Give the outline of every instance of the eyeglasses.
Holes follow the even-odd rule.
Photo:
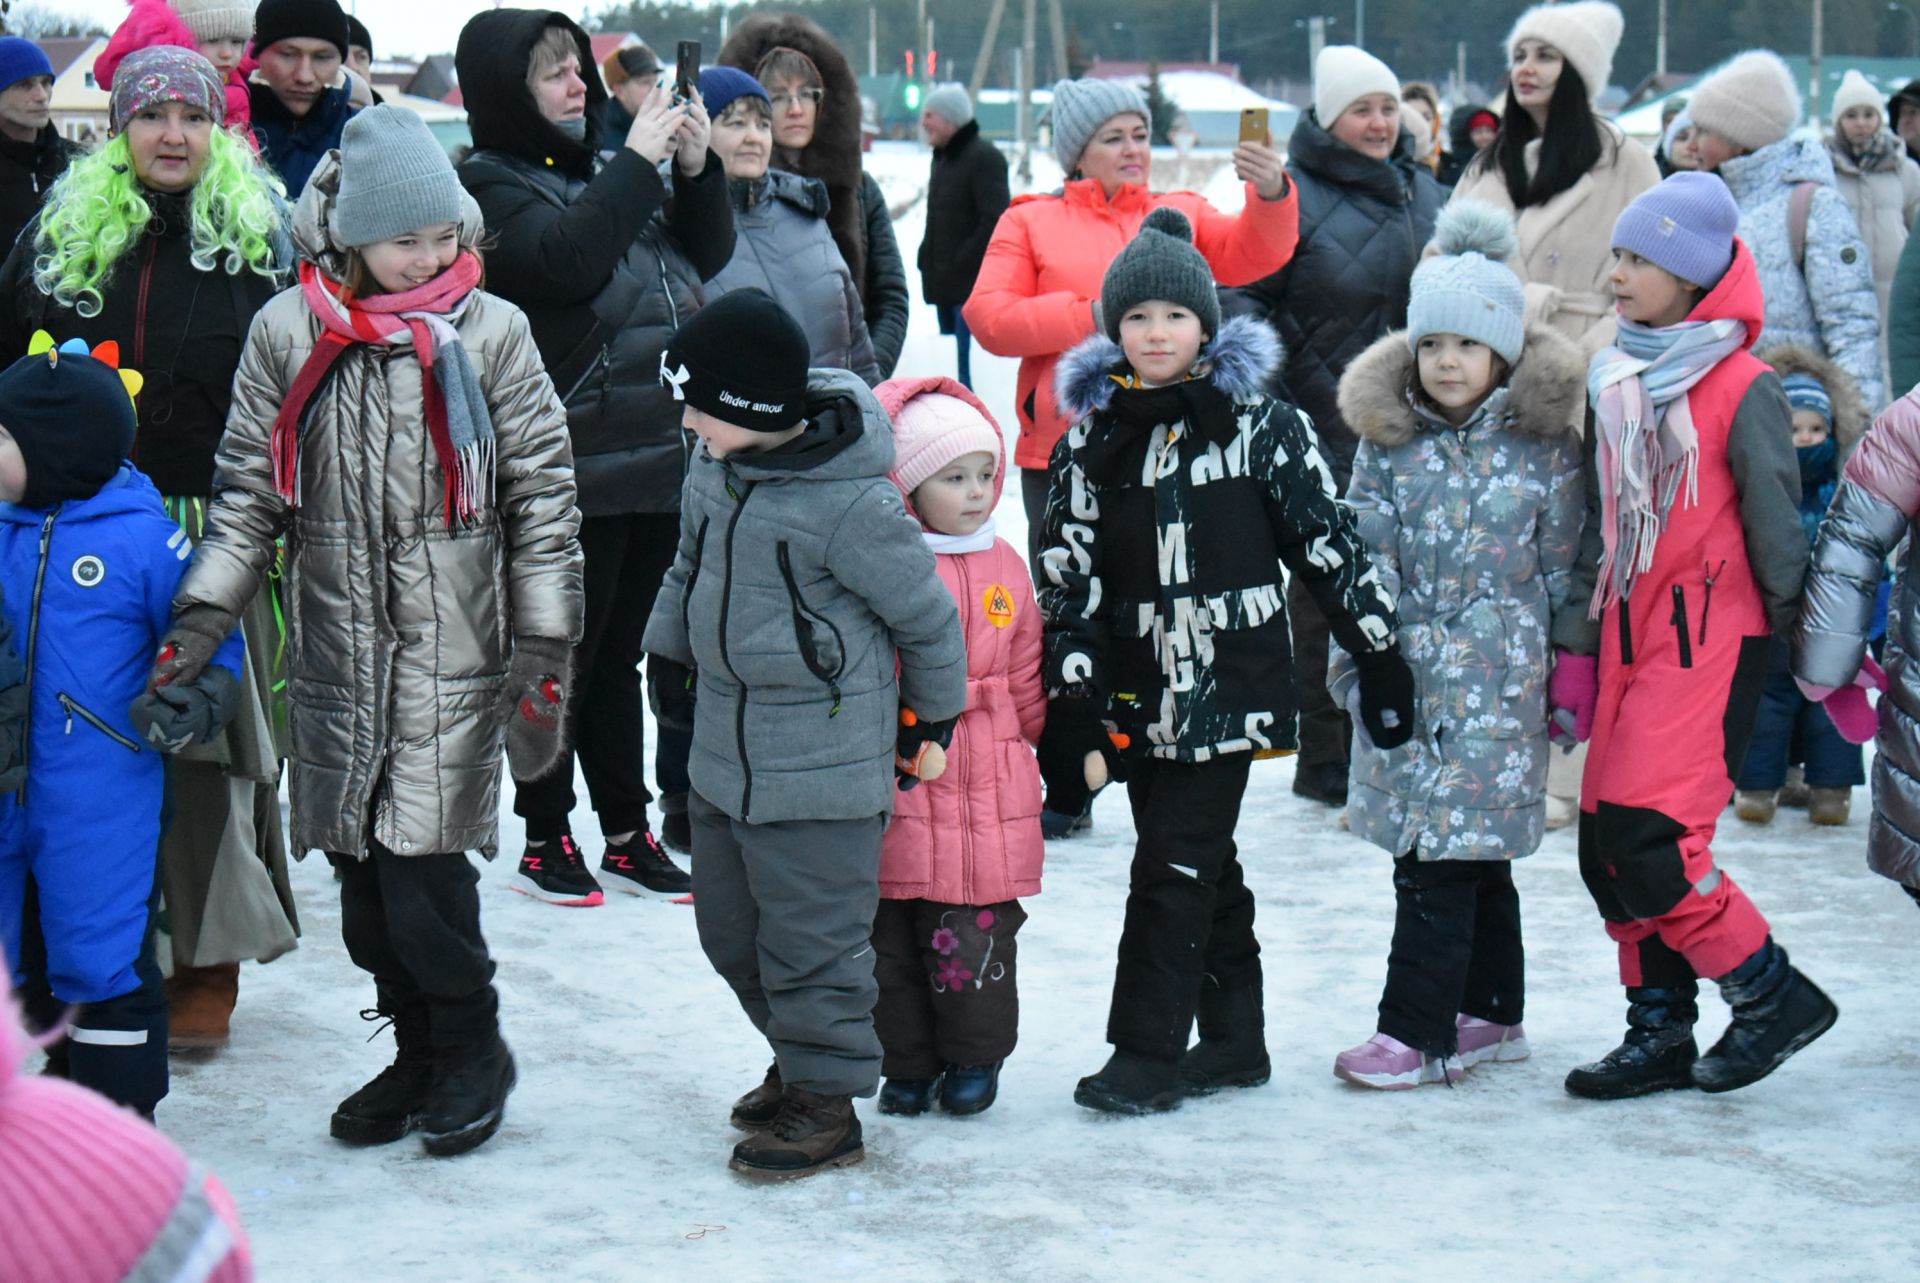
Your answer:
[[[811,88],[789,93],[770,95],[771,104],[778,110],[785,111],[803,104],[809,105],[817,108],[824,96],[824,90],[819,88]]]

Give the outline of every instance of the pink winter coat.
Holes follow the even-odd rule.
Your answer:
[[[1040,826],[1041,784],[1033,748],[1045,723],[1046,700],[1042,682],[1042,624],[1026,561],[1006,540],[996,538],[990,548],[973,552],[936,554],[937,573],[956,603],[964,631],[968,663],[967,702],[949,747],[946,771],[937,779],[896,795],[895,815],[884,839],[880,876],[881,897],[971,905],[994,904],[1039,893],[1044,847]],[[874,389],[888,415],[898,420],[902,403],[920,394],[941,393],[968,402],[998,434],[998,426],[979,399],[953,380],[895,378]],[[1005,479],[1005,451],[1000,449],[994,499],[997,504]]]

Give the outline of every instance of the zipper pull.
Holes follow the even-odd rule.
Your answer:
[[[1723,558],[1718,566],[1706,571],[1704,581],[1705,589],[1704,593],[1702,615],[1698,636],[1699,642],[1704,645],[1706,641],[1707,620],[1711,604],[1713,588],[1717,579],[1724,569],[1726,562]]]

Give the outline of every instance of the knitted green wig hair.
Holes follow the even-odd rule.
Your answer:
[[[103,289],[121,259],[144,235],[153,212],[134,173],[124,132],[90,155],[75,160],[50,191],[34,239],[34,280],[37,287],[59,304],[89,318],[101,312]],[[283,269],[289,253],[283,185],[259,163],[246,143],[222,128],[211,130],[206,164],[189,197],[191,263],[201,271],[252,272],[272,279]]]

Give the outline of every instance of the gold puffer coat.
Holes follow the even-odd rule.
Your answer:
[[[357,345],[342,356],[311,404],[300,436],[301,505],[291,509],[275,490],[268,446],[273,420],[322,329],[296,286],[277,295],[254,319],[236,377],[232,409],[219,451],[207,532],[175,600],[175,610],[202,603],[239,615],[273,560],[276,538],[286,535],[292,846],[366,856],[370,839],[402,855],[478,850],[494,856],[508,667],[514,636],[578,641],[582,625],[581,561],[573,468],[565,417],[519,308],[477,289],[450,315],[481,383],[497,441],[495,495],[472,526],[449,531],[444,514],[443,474],[426,433],[420,367],[410,346]],[[338,277],[340,251],[328,233],[338,160],[330,156],[315,173],[294,216],[294,238],[301,255]],[[470,208],[461,241],[469,245],[481,230],[477,209]]]

